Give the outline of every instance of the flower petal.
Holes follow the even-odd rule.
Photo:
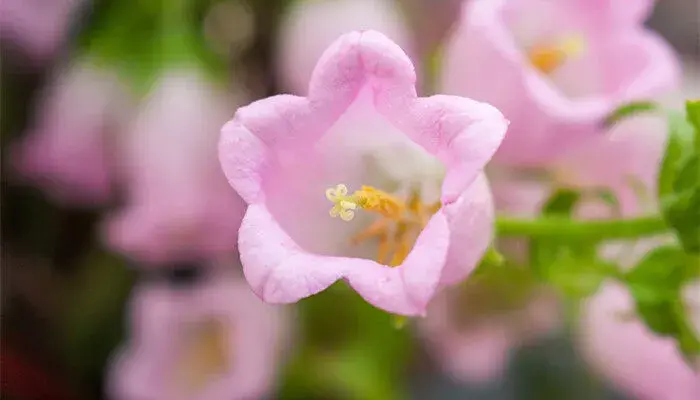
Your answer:
[[[347,278],[350,285],[368,302],[378,307],[393,313],[408,315],[424,315],[427,304],[435,293],[444,264],[449,242],[449,230],[446,218],[442,211],[438,211],[431,219],[419,237],[404,263],[396,267],[388,267],[371,261],[357,265],[347,271]]]
[[[268,303],[291,303],[320,292],[342,277],[348,268],[353,267],[352,263],[363,261],[358,260],[318,256],[305,252],[287,235],[264,205],[254,203],[248,207],[239,232],[239,248],[245,276],[255,293]]]
[[[451,207],[446,209],[450,232],[450,246],[447,257],[446,264],[441,277],[441,284],[448,285],[458,283],[470,274],[479,263],[484,254],[493,240],[494,226],[494,208],[492,195],[486,176],[482,173],[470,186]]]

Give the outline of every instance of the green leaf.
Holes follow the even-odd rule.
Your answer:
[[[696,146],[700,146],[697,142],[700,142],[698,138],[700,135],[700,100],[695,99],[686,101],[686,109],[687,119],[694,128],[696,133]]]
[[[564,294],[572,298],[584,298],[595,293],[605,278],[616,273],[615,267],[598,259],[598,244],[596,240],[571,242],[554,237],[530,240],[529,255],[530,264],[539,278],[554,286]],[[544,216],[557,216],[570,218],[576,206],[583,198],[582,194],[572,189],[559,189],[553,193],[543,207],[542,212]],[[609,204],[618,204],[612,192],[600,192],[600,197]]]
[[[700,104],[696,101],[688,101],[686,104],[687,118],[678,112],[670,112],[669,117],[669,137],[666,151],[662,164],[658,182],[659,190],[659,203],[665,220],[675,232],[679,240],[687,252],[700,253],[700,145]]]
[[[542,213],[546,215],[563,215],[570,216],[573,211],[575,206],[581,199],[581,195],[579,192],[572,189],[565,188],[563,189],[559,189],[553,193],[543,207]]]
[[[632,296],[635,300],[637,312],[643,321],[651,330],[660,335],[674,338],[677,342],[679,348],[686,356],[695,356],[700,355],[700,342],[688,320],[689,310],[687,310],[682,298],[682,288],[700,275],[700,266],[696,257],[688,255],[681,248],[673,246],[663,246],[652,251],[633,269],[626,274],[624,279]]]
[[[673,190],[676,194],[690,189],[693,189],[700,185],[700,154],[691,154],[679,163],[677,172],[673,184]]]
[[[595,293],[606,278],[617,274],[617,269],[614,265],[599,259],[597,255],[598,250],[597,243],[583,242],[574,244],[561,244],[556,247],[552,245],[547,246],[540,243],[534,248],[532,262],[537,264],[537,270],[541,278],[558,289],[562,293],[571,298],[578,299],[585,298]]]
[[[688,121],[683,114],[676,111],[670,111],[668,116],[669,136],[666,149],[661,166],[658,181],[658,196],[661,200],[665,196],[674,192],[674,184],[682,162],[688,159],[692,153],[695,133],[693,127]]]
[[[626,280],[630,286],[635,298],[644,302],[655,302],[668,299],[673,297],[687,277],[684,265],[687,258],[686,254],[682,250],[674,246],[664,246],[656,249],[651,252],[633,269],[626,274]]]
[[[696,187],[679,194],[665,197],[662,201],[661,204],[666,222],[672,227],[685,250],[690,253],[700,253],[700,187]]]
[[[657,104],[651,101],[639,101],[626,104],[618,108],[605,118],[604,122],[604,126],[609,127],[621,121],[622,120],[638,114],[656,111],[660,108]]]

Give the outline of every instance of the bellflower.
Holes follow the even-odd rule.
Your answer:
[[[120,151],[126,189],[126,204],[111,217],[106,226],[106,240],[110,246],[140,262],[153,265],[177,261],[194,261],[210,259],[228,253],[235,247],[237,232],[243,212],[243,203],[227,183],[215,156],[219,130],[237,101],[209,81],[202,71],[188,67],[172,68],[163,74],[124,137]]]
[[[666,139],[666,123],[657,117],[636,117],[622,122],[615,126],[604,136],[597,136],[581,142],[577,148],[568,150],[552,161],[547,169],[531,174],[526,171],[496,165],[489,170],[497,209],[511,215],[526,217],[532,217],[538,214],[553,189],[559,187],[566,187],[586,191],[605,189],[612,191],[619,204],[619,212],[626,216],[631,216],[644,211],[649,212],[655,208],[655,195],[658,164],[660,164]],[[577,213],[577,217],[588,218],[612,217],[614,213],[610,206],[601,201],[584,201]]]
[[[354,30],[373,29],[383,33],[411,55],[411,32],[396,2],[392,0],[319,0],[293,2],[281,23],[276,53],[277,57],[275,64],[278,68],[277,72],[282,88],[295,94],[306,95],[308,83],[315,65],[326,48],[343,33]]]
[[[41,61],[51,57],[67,37],[72,19],[77,17],[76,12],[84,4],[86,0],[55,0],[47,1],[25,0],[3,0],[0,4],[0,33],[18,45],[21,51],[36,61]]]
[[[481,171],[504,136],[508,124],[498,110],[486,104],[455,96],[416,97],[415,73],[410,61],[401,48],[379,32],[367,31],[343,34],[322,55],[311,78],[307,97],[280,95],[258,101],[240,109],[223,128],[219,148],[220,161],[228,180],[248,205],[239,233],[239,249],[246,278],[257,295],[268,303],[291,303],[321,291],[342,278],[370,303],[389,312],[406,315],[421,315],[440,283],[452,283],[464,278],[476,264],[491,241],[493,213],[488,185]],[[437,201],[428,203],[416,182],[401,181],[390,187],[381,181],[381,173],[369,171],[368,160],[373,150],[395,146],[435,157],[446,169]],[[357,257],[352,248],[345,253],[329,242],[375,243],[376,261]],[[368,185],[378,183],[388,186],[378,187]]]
[[[617,1],[609,0],[496,0],[465,2],[461,23],[446,48],[442,78],[442,90],[448,93],[469,96],[481,101],[486,101],[498,107],[512,123],[511,131],[495,158],[500,164],[540,166],[591,136],[602,134],[601,120],[619,106],[633,100],[646,100],[674,87],[679,77],[679,65],[670,47],[657,35],[644,27],[643,22],[653,4],[652,0]]]
[[[127,344],[114,355],[109,373],[107,389],[114,400],[160,400],[164,399],[181,400],[238,400],[259,399],[273,389],[277,367],[284,350],[283,334],[286,323],[282,310],[265,305],[249,289],[245,282],[222,273],[212,277],[192,288],[175,288],[153,283],[142,283],[134,289],[130,307],[130,337]]]
[[[579,336],[583,355],[600,372],[619,388],[641,400],[663,400],[667,399],[692,400],[700,397],[700,364],[696,364],[693,369],[682,358],[673,339],[661,337],[651,331],[640,321],[635,318],[630,319],[629,315],[634,312],[634,303],[630,294],[618,284],[611,283],[604,286],[597,295],[589,300],[584,308]],[[689,303],[689,309],[693,311],[697,320],[699,302]],[[688,292],[700,292],[698,285],[688,288]],[[700,333],[700,325],[696,325],[696,331]]]
[[[12,149],[12,161],[21,178],[42,187],[53,199],[65,203],[103,203],[110,197],[113,174],[112,154],[107,151],[110,136],[119,126],[119,121],[127,114],[130,104],[126,89],[113,72],[96,65],[88,58],[79,58],[58,73],[56,78],[50,85],[41,99],[36,118],[31,124],[26,137]]]

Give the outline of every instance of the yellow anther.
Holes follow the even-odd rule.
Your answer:
[[[405,203],[396,197],[385,192],[369,186],[362,186],[361,190],[356,191],[354,194],[361,208],[378,213],[390,219],[396,219],[400,217],[405,208]]]
[[[340,184],[333,188],[326,189],[326,198],[334,204],[329,213],[332,217],[339,217],[346,221],[352,220],[354,216],[354,210],[359,207],[368,211],[379,213],[383,216],[391,219],[395,219],[399,218],[405,208],[405,204],[399,199],[385,192],[369,186],[364,186],[359,190],[355,191],[352,195],[348,195],[348,190],[345,185]]]
[[[585,40],[579,35],[569,35],[553,43],[535,45],[529,52],[530,62],[538,69],[545,74],[549,74],[553,72],[568,60],[576,57],[583,53],[585,49]]]
[[[326,190],[326,197],[334,204],[330,211],[330,215],[348,221],[352,219],[357,208],[380,214],[381,218],[375,221],[352,238],[351,243],[356,244],[371,239],[377,240],[378,246],[377,262],[392,266],[401,265],[410,252],[414,242],[432,214],[440,208],[441,203],[427,204],[422,203],[419,191],[413,192],[406,201],[383,191],[369,186],[364,186],[350,195],[346,186],[341,184]]]

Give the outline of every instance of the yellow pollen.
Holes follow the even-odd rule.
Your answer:
[[[370,186],[363,186],[349,196],[346,185],[340,184],[326,190],[326,198],[334,204],[329,213],[333,217],[339,217],[346,221],[353,220],[356,208],[379,214],[380,217],[351,239],[351,243],[358,244],[370,239],[376,238],[378,246],[377,262],[393,266],[401,265],[409,253],[418,236],[427,223],[429,219],[441,206],[440,202],[428,205],[423,203],[418,192],[413,192],[406,201],[388,193]]]
[[[570,35],[552,43],[546,43],[533,46],[529,52],[529,58],[531,63],[542,72],[546,74],[550,74],[563,65],[566,61],[579,56],[585,51],[585,40],[579,35]]]

